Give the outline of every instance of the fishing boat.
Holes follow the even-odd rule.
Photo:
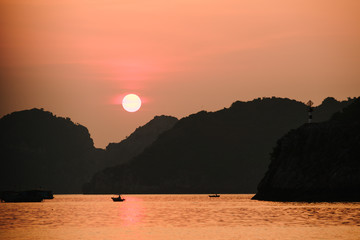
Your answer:
[[[218,194],[211,194],[213,195],[209,195],[209,197],[220,197],[220,195]]]
[[[121,197],[120,193],[118,197],[112,197],[112,200],[115,202],[120,202],[125,201],[125,199]]]

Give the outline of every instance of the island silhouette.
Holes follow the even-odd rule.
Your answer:
[[[174,127],[160,135],[158,139],[141,153],[126,164],[120,164],[97,173],[88,184],[84,185],[84,193],[109,193],[114,192],[137,193],[207,193],[211,192],[232,193],[254,193],[270,162],[269,155],[276,143],[277,139],[291,129],[300,126],[308,121],[307,106],[303,103],[288,99],[274,98],[264,98],[246,102],[236,102],[229,108],[214,112],[200,112],[179,120]],[[329,119],[332,114],[348,104],[352,100],[339,102],[332,98],[327,98],[321,105],[315,108],[316,116],[315,121],[321,121]]]
[[[304,103],[290,99],[274,97],[270,98],[260,98],[246,102],[236,101],[228,108],[213,112],[201,111],[179,120],[169,116],[160,116],[156,117],[119,143],[111,143],[104,149],[96,149],[88,131],[83,125],[73,123],[70,118],[57,117],[50,112],[39,109],[26,110],[6,115],[0,120],[1,138],[1,151],[3,155],[1,162],[0,190],[12,190],[31,189],[41,187],[52,190],[57,193],[255,193],[259,182],[264,176],[270,163],[270,154],[276,145],[277,140],[292,129],[297,128],[308,122],[307,107]],[[355,100],[350,98],[341,102],[329,97],[318,106],[313,108],[313,123],[326,121],[336,112],[340,111]]]
[[[279,140],[271,155],[271,163],[267,172],[258,187],[258,193],[252,198],[259,200],[282,201],[306,201],[310,202],[331,201],[360,201],[360,97],[340,112],[336,113],[329,121],[318,123],[306,124],[288,133]]]

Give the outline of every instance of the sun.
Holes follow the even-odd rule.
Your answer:
[[[139,110],[141,106],[141,102],[142,104],[140,97],[135,94],[129,94],[125,96],[122,101],[122,105],[125,110],[129,112],[135,112]]]

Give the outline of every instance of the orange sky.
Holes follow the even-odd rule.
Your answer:
[[[89,130],[97,147],[104,147],[110,142],[118,142],[157,115],[172,115],[180,118],[202,110],[213,111],[228,107],[236,100],[248,101],[254,98],[275,96],[291,98],[305,102],[310,98],[318,105],[326,96],[332,96],[340,100],[360,95],[360,0],[224,0],[220,1],[174,0],[78,0],[0,0],[0,116],[16,111],[38,107],[50,111],[59,116],[69,117],[75,122],[85,125]],[[127,93],[136,93],[145,101],[137,113],[127,113],[116,103],[118,98]]]

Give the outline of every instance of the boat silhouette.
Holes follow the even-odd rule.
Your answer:
[[[209,195],[209,197],[220,197],[220,195],[218,194],[211,194],[213,195]]]
[[[120,193],[118,197],[112,197],[112,200],[115,202],[120,202],[125,201],[125,199],[121,197]]]

